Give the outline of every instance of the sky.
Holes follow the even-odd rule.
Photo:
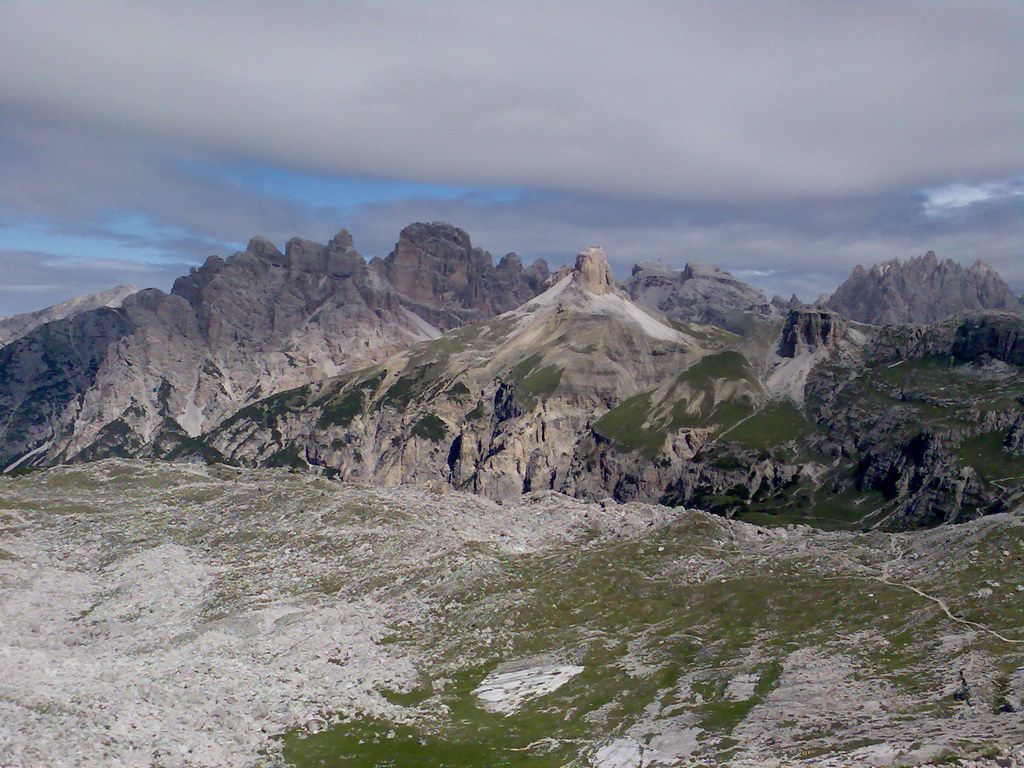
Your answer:
[[[294,235],[325,242],[344,226],[364,257],[386,256],[407,223],[442,219],[461,227],[497,258],[509,251],[558,266],[586,245],[602,244],[620,278],[637,262],[654,258],[677,268],[692,260],[721,266],[768,292],[810,300],[837,287],[854,266],[934,252],[941,258],[992,263],[1020,294],[1024,287],[1024,4],[1000,0],[708,1],[515,0],[315,1],[5,0],[0,6],[0,315],[27,311],[119,283],[162,288],[212,254],[229,255],[258,233],[281,245]]]

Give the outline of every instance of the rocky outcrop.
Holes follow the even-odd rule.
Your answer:
[[[1021,302],[992,267],[979,261],[967,269],[951,259],[939,261],[934,252],[929,251],[926,255],[903,262],[897,259],[877,264],[868,269],[857,266],[851,275],[826,302],[829,308],[852,320],[875,325],[902,323],[934,323],[961,311],[1000,310],[1019,312],[1024,310]]]
[[[132,285],[122,284],[106,290],[75,297],[67,301],[37,311],[0,318],[0,348],[44,324],[69,317],[82,312],[103,307],[114,308],[119,307],[125,298],[139,290]]]
[[[790,310],[787,316],[779,344],[778,351],[779,356],[790,358],[809,352],[814,352],[822,348],[833,348],[845,334],[848,324],[834,312],[817,307]]]
[[[659,261],[648,261],[634,265],[631,277],[624,281],[623,287],[633,301],[645,307],[662,313],[674,320],[716,325],[728,328],[736,325],[737,313],[753,311],[758,313],[771,312],[770,306],[763,292],[737,279],[727,271],[708,265],[690,262],[681,271],[668,268]]]
[[[572,281],[574,285],[592,294],[599,295],[613,292],[617,292],[617,286],[612,276],[606,255],[600,246],[591,246],[580,251],[576,258],[572,276]]]
[[[875,352],[879,361],[894,362],[931,357],[951,357],[962,362],[972,362],[994,359],[1016,366],[1024,366],[1024,316],[1016,313],[987,312],[955,316],[931,325],[897,325],[885,327],[878,332]]]

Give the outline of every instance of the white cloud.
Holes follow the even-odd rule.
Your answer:
[[[973,185],[958,183],[924,191],[923,212],[930,217],[942,217],[957,213],[962,209],[979,203],[1010,200],[1014,198],[1024,197],[1024,179],[1011,182],[991,182]]]

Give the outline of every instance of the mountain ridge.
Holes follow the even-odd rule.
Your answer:
[[[65,301],[42,309],[0,318],[0,347],[10,343],[25,335],[41,325],[68,317],[78,313],[103,307],[112,308],[119,307],[124,299],[138,291],[135,286],[128,284],[120,284],[110,288],[87,294],[79,295]]]
[[[992,310],[1024,311],[1024,305],[992,267],[979,260],[967,268],[952,259],[939,260],[932,250],[923,255],[904,261],[895,259],[875,264],[866,269],[859,264],[826,302],[828,307],[853,320],[874,325],[884,325],[903,322],[918,323],[938,322],[959,311]]]
[[[533,283],[508,259],[499,281],[486,253],[472,248],[467,234],[449,225],[423,224],[404,229],[398,243],[429,253],[437,240],[456,238],[463,250],[433,252],[434,264],[462,259],[462,276],[484,287],[459,296],[470,304],[448,300],[434,307],[412,302],[385,279],[355,251],[350,233],[342,229],[326,246],[297,237],[288,241],[283,252],[264,238],[254,236],[247,248],[224,259],[216,255],[176,280],[169,294],[153,288],[132,294],[119,307],[90,310],[35,328],[0,351],[0,465],[7,468],[33,451],[33,460],[52,462],[109,455],[136,455],[187,442],[250,402],[280,390],[358,368],[465,322],[468,316],[488,317],[506,286],[512,285],[515,295],[534,293]],[[416,312],[429,309],[429,318]]]
[[[937,323],[875,326],[849,319],[828,307],[765,298],[723,270],[692,263],[679,272],[654,263],[636,265],[631,283],[617,284],[599,245],[581,249],[573,263],[551,273],[542,261],[527,268],[511,253],[497,264],[456,227],[436,222],[408,225],[388,258],[365,261],[344,229],[325,245],[293,237],[282,251],[262,237],[226,259],[215,256],[177,281],[169,294],[150,289],[127,296],[121,307],[96,309],[42,325],[0,352],[0,464],[7,470],[114,456],[185,458],[314,469],[352,480],[385,484],[418,483],[468,490],[498,499],[540,488],[577,496],[698,506],[755,521],[905,528],[961,521],[1006,509],[1024,494],[1015,477],[1024,477],[1024,318],[1015,312],[961,312]],[[674,319],[644,303],[675,310]],[[709,322],[686,322],[694,312]]]

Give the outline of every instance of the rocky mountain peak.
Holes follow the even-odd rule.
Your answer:
[[[440,300],[451,301],[458,296],[461,304],[475,292],[478,274],[473,268],[481,259],[483,252],[475,255],[469,236],[464,230],[442,222],[420,223],[409,224],[402,230],[395,248],[384,261],[385,276],[400,293],[415,301],[431,303]],[[490,258],[487,254],[486,259],[489,266]]]
[[[688,262],[681,272],[680,279],[684,281],[702,278],[722,281],[739,282],[732,274],[725,270],[708,264],[697,262]]]
[[[932,250],[923,255],[903,262],[896,259],[873,265],[869,271],[858,266],[827,302],[828,307],[853,320],[878,325],[908,322],[913,323],[937,322],[960,311],[1001,310],[1021,312],[1022,304],[994,269],[980,261],[968,269],[950,259],[940,260]]]
[[[353,237],[348,230],[343,228],[332,238],[328,245],[328,249],[337,251],[340,250],[345,251],[354,249]]]
[[[594,294],[612,293],[617,291],[617,286],[612,276],[606,254],[600,246],[591,246],[583,249],[577,254],[572,274],[572,284]]]
[[[139,291],[135,286],[128,284],[121,284],[109,289],[72,298],[66,301],[37,311],[0,318],[0,347],[25,335],[41,325],[72,316],[79,313],[102,307],[111,308],[119,307],[125,299]]]
[[[503,256],[496,268],[498,272],[521,272],[523,268],[521,259],[515,252],[511,252]]]
[[[654,259],[652,260],[647,260],[634,264],[631,271],[631,275],[635,275],[646,272],[646,273],[659,274],[670,276],[674,276],[678,274],[677,270],[671,269],[660,260]]]
[[[542,291],[548,268],[541,261],[524,270],[518,256],[509,253],[495,269],[490,253],[472,245],[469,235],[464,230],[444,222],[417,222],[404,228],[394,249],[386,259],[371,262],[370,267],[388,281],[409,302],[412,309],[438,328],[445,329],[478,321],[520,305]]]
[[[783,313],[787,313],[791,310],[799,308],[803,304],[795,294],[791,294],[791,297],[787,300],[778,295],[774,295],[770,302],[771,306]]]

